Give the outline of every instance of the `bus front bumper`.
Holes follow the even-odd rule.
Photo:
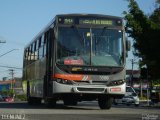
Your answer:
[[[117,86],[111,86],[109,87],[105,85],[91,85],[93,84],[89,85],[72,85],[62,84],[55,81],[53,81],[53,94],[68,93],[84,93],[99,94],[125,94],[126,83],[125,85],[125,83],[121,85]]]

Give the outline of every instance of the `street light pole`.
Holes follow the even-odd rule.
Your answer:
[[[130,59],[131,63],[131,67],[130,80],[130,86],[134,87],[133,86],[133,82],[134,76],[134,64],[138,64],[138,62],[136,62],[136,59]]]

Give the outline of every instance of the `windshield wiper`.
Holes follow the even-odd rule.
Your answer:
[[[102,37],[105,32],[107,28],[108,27],[104,27],[100,35],[101,35]]]
[[[102,30],[102,32],[101,32],[99,37],[103,36],[107,28],[106,25]],[[99,42],[100,41],[97,41],[97,46]]]
[[[78,37],[80,40],[83,45],[83,43],[84,39],[81,35],[76,25],[73,25],[70,27],[76,30],[72,30],[78,35]]]

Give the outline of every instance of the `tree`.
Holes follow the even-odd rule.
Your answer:
[[[139,7],[136,1],[134,0],[127,0],[129,1],[129,5],[128,6],[129,10],[127,13],[126,11],[124,12],[126,23],[126,27],[128,28],[127,32],[129,35],[129,36],[133,38],[134,42],[133,47],[137,50],[134,52],[134,56],[135,55],[142,58],[141,65],[145,65],[146,63],[148,71],[151,77],[154,79],[160,78],[160,37],[160,7],[157,7],[154,11],[150,16],[145,15],[144,13]],[[157,0],[157,4],[159,4],[160,2],[160,0]]]
[[[160,0],[155,1],[159,4],[160,4]]]

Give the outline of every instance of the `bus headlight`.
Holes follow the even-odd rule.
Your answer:
[[[111,81],[106,85],[109,86],[114,86],[121,85],[125,83],[125,80],[114,80],[116,81]]]
[[[74,83],[70,80],[58,79],[56,79],[56,82],[63,84],[69,84],[70,85]]]

